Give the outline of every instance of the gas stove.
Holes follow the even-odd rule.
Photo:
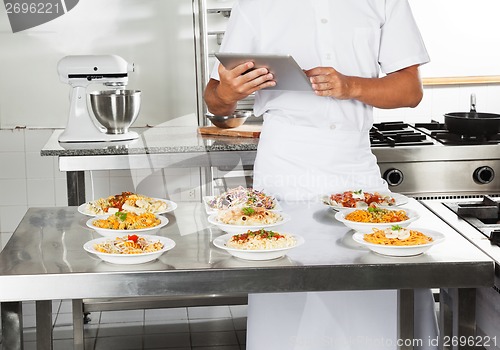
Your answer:
[[[408,146],[431,145],[436,144],[460,146],[467,145],[491,145],[500,143],[500,133],[491,136],[487,138],[483,136],[467,136],[455,134],[448,131],[445,124],[432,120],[427,123],[416,123],[412,125],[401,121],[376,123],[373,126],[370,132],[370,139],[372,147],[391,147]]]
[[[434,121],[427,123],[408,124],[401,121],[374,124],[370,134],[372,150],[376,157],[383,177],[387,182],[391,191],[402,193],[420,199],[462,198],[488,194],[500,194],[500,181],[497,177],[500,173],[500,134],[494,135],[488,139],[469,137],[465,137],[448,132],[444,124]]]

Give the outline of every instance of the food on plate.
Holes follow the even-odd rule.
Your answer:
[[[153,241],[150,241],[143,237],[135,235],[127,235],[129,236],[117,237],[114,240],[110,239],[102,243],[98,243],[94,244],[94,249],[99,252],[103,253],[116,254],[140,254],[154,252],[163,249],[164,245],[161,241],[157,240]]]
[[[234,225],[252,226],[274,224],[278,222],[283,220],[283,218],[279,213],[271,211],[261,207],[241,207],[220,211],[217,213],[217,218],[220,223]]]
[[[223,210],[239,206],[244,206],[261,207],[267,209],[274,209],[276,206],[276,199],[268,195],[261,191],[251,188],[247,188],[240,186],[229,190],[214,198],[208,201],[208,206],[213,209]]]
[[[128,212],[132,212],[138,214],[149,212],[150,213],[157,213],[164,212],[169,205],[164,201],[137,194],[130,192],[122,192],[121,194],[113,195],[106,198],[102,198],[87,203],[86,208],[86,212],[96,215],[101,215],[109,213],[111,214],[119,211]]]
[[[351,221],[355,222],[370,223],[388,223],[405,221],[410,219],[407,214],[406,210],[394,210],[382,208],[373,207],[369,207],[366,209],[358,209],[351,212],[345,215],[345,219]]]
[[[407,246],[420,245],[430,243],[433,241],[433,238],[426,235],[418,231],[400,227],[401,226],[395,225],[394,226],[387,228],[383,230],[377,229],[373,229],[373,233],[367,234],[364,235],[364,240],[370,243],[383,245],[396,246]]]
[[[342,207],[351,208],[360,208],[370,206],[393,206],[397,203],[395,199],[389,195],[385,195],[377,192],[372,193],[368,192],[364,192],[362,189],[357,191],[346,191],[342,193],[332,194],[325,200],[325,204]]]
[[[293,247],[297,244],[296,240],[293,236],[286,234],[282,234],[272,231],[262,229],[254,231],[249,230],[245,233],[234,235],[230,238],[226,244],[226,247],[244,250],[267,250]]]
[[[161,223],[160,219],[154,214],[150,213],[137,214],[133,213],[121,212],[116,212],[115,214],[111,215],[104,219],[98,219],[93,221],[92,224],[96,227],[105,229],[122,230],[129,230],[142,229],[149,228],[157,226]]]

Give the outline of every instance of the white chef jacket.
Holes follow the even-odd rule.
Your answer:
[[[235,3],[220,50],[224,52],[291,54],[303,69],[330,65],[342,74],[363,77],[377,77],[409,66],[428,62],[429,58],[408,4],[407,0],[241,0]],[[375,190],[387,190],[387,186],[381,178],[376,160],[370,150],[369,131],[373,123],[372,108],[358,101],[316,96],[313,92],[299,92],[262,90],[257,92],[254,107],[254,115],[265,115],[254,168],[254,187],[275,195],[281,200],[299,200],[352,189]],[[249,294],[247,334],[247,350],[366,350],[396,350],[396,291],[352,292]],[[429,326],[424,331],[416,330],[418,336],[435,338],[435,321],[430,291],[423,290],[416,293],[417,325]],[[211,77],[219,80],[216,63]],[[424,344],[423,349],[432,349]]]
[[[303,69],[309,69],[320,66],[331,66],[342,74],[369,78],[393,72],[409,66],[428,62],[429,58],[407,0],[241,0],[234,5],[220,50],[222,52],[291,54]],[[291,124],[345,130],[368,131],[373,123],[372,108],[360,102],[351,100],[339,100],[317,96],[311,92],[267,91],[263,90],[256,93],[254,109],[255,116],[267,113],[284,117]],[[210,77],[218,80],[217,63]]]

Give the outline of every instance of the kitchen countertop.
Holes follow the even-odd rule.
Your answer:
[[[173,212],[164,215],[171,221],[158,234],[173,239],[176,243],[175,248],[161,256],[157,261],[139,265],[115,265],[104,262],[84,251],[82,247],[84,243],[99,236],[84,224],[89,218],[77,212],[77,207],[46,208],[30,208],[0,255],[0,301],[2,309],[2,321],[7,344],[19,342],[20,336],[15,322],[22,313],[17,305],[23,300],[37,300],[37,318],[42,326],[51,320],[50,300],[65,299],[79,300],[93,298],[150,297],[197,295],[343,290],[395,289],[408,291],[415,288],[456,288],[467,291],[480,287],[492,287],[494,278],[494,264],[492,260],[413,198],[407,206],[418,211],[422,217],[412,225],[418,227],[430,227],[445,234],[447,239],[421,256],[400,258],[377,255],[360,246],[352,238],[353,232],[335,219],[333,210],[321,203],[282,203],[283,210],[291,216],[292,220],[280,227],[280,231],[298,234],[305,238],[305,243],[282,258],[269,261],[248,261],[235,258],[212,244],[212,240],[225,233],[208,223],[203,205],[199,203],[183,203]],[[37,338],[42,347],[50,343],[50,327],[45,327]]]
[[[158,233],[171,238],[178,243],[173,250],[166,253],[156,262],[142,265],[124,266],[108,264],[85,252],[82,247],[85,242],[100,236],[84,225],[89,218],[77,212],[77,207],[49,208],[30,208],[6,246],[0,255],[0,301],[109,297],[163,294],[167,291],[174,294],[211,292],[216,290],[238,292],[276,292],[281,291],[440,287],[468,287],[493,285],[493,261],[416,201],[410,198],[410,207],[421,212],[421,218],[411,225],[418,227],[431,227],[446,234],[448,238],[424,255],[408,258],[385,257],[370,252],[352,240],[352,231],[334,219],[334,211],[320,203],[283,203],[283,209],[292,216],[291,222],[284,224],[280,230],[301,235],[307,240],[304,245],[290,252],[287,258],[262,262],[246,261],[234,258],[211,244],[212,239],[224,233],[209,223],[202,203],[182,203],[173,213],[165,214],[171,222]],[[191,276],[196,276],[196,285]]]
[[[139,139],[127,141],[107,142],[79,143],[58,143],[58,137],[64,130],[55,130],[41,152],[41,156],[80,156],[113,155],[146,154],[169,153],[208,152],[229,151],[253,151],[257,150],[258,138],[250,138],[215,136],[200,135],[196,126],[159,126],[148,128],[134,128],[130,129],[139,133]]]

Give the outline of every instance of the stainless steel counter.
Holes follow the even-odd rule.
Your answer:
[[[304,245],[292,251],[284,258],[271,261],[255,262],[236,259],[211,244],[212,239],[224,233],[209,224],[202,204],[184,203],[172,214],[166,214],[171,222],[158,233],[172,238],[178,245],[155,262],[132,266],[107,264],[82,250],[83,243],[98,236],[85,226],[86,217],[78,213],[75,207],[53,208],[30,208],[0,255],[0,299],[2,303],[2,318],[4,332],[12,342],[19,341],[19,334],[12,333],[19,324],[19,301],[36,300],[43,314],[51,310],[44,301],[57,299],[113,298],[126,297],[186,295],[228,293],[246,293],[386,289],[411,290],[415,288],[456,288],[467,291],[479,287],[493,285],[494,271],[493,261],[415,200],[410,200],[409,206],[419,211],[422,217],[413,226],[430,227],[446,234],[446,241],[432,248],[427,254],[409,258],[394,258],[377,255],[361,247],[352,240],[352,232],[334,219],[334,212],[320,203],[282,203],[283,209],[293,217],[281,230],[302,235],[306,241]],[[36,318],[45,319],[42,313]]]
[[[211,167],[233,167],[239,164],[244,165],[253,165],[255,158],[258,140],[254,138],[242,138],[215,136],[208,137],[200,135],[196,126],[160,126],[151,128],[132,128],[141,135],[135,140],[119,142],[67,143],[58,143],[58,137],[64,130],[55,130],[41,152],[41,156],[49,156],[58,157],[59,170],[67,172],[68,205],[72,206],[81,204],[85,202],[85,190],[84,171],[95,170],[148,169],[199,167],[205,170],[206,183],[210,183],[212,179]],[[211,194],[209,190],[206,194]]]

